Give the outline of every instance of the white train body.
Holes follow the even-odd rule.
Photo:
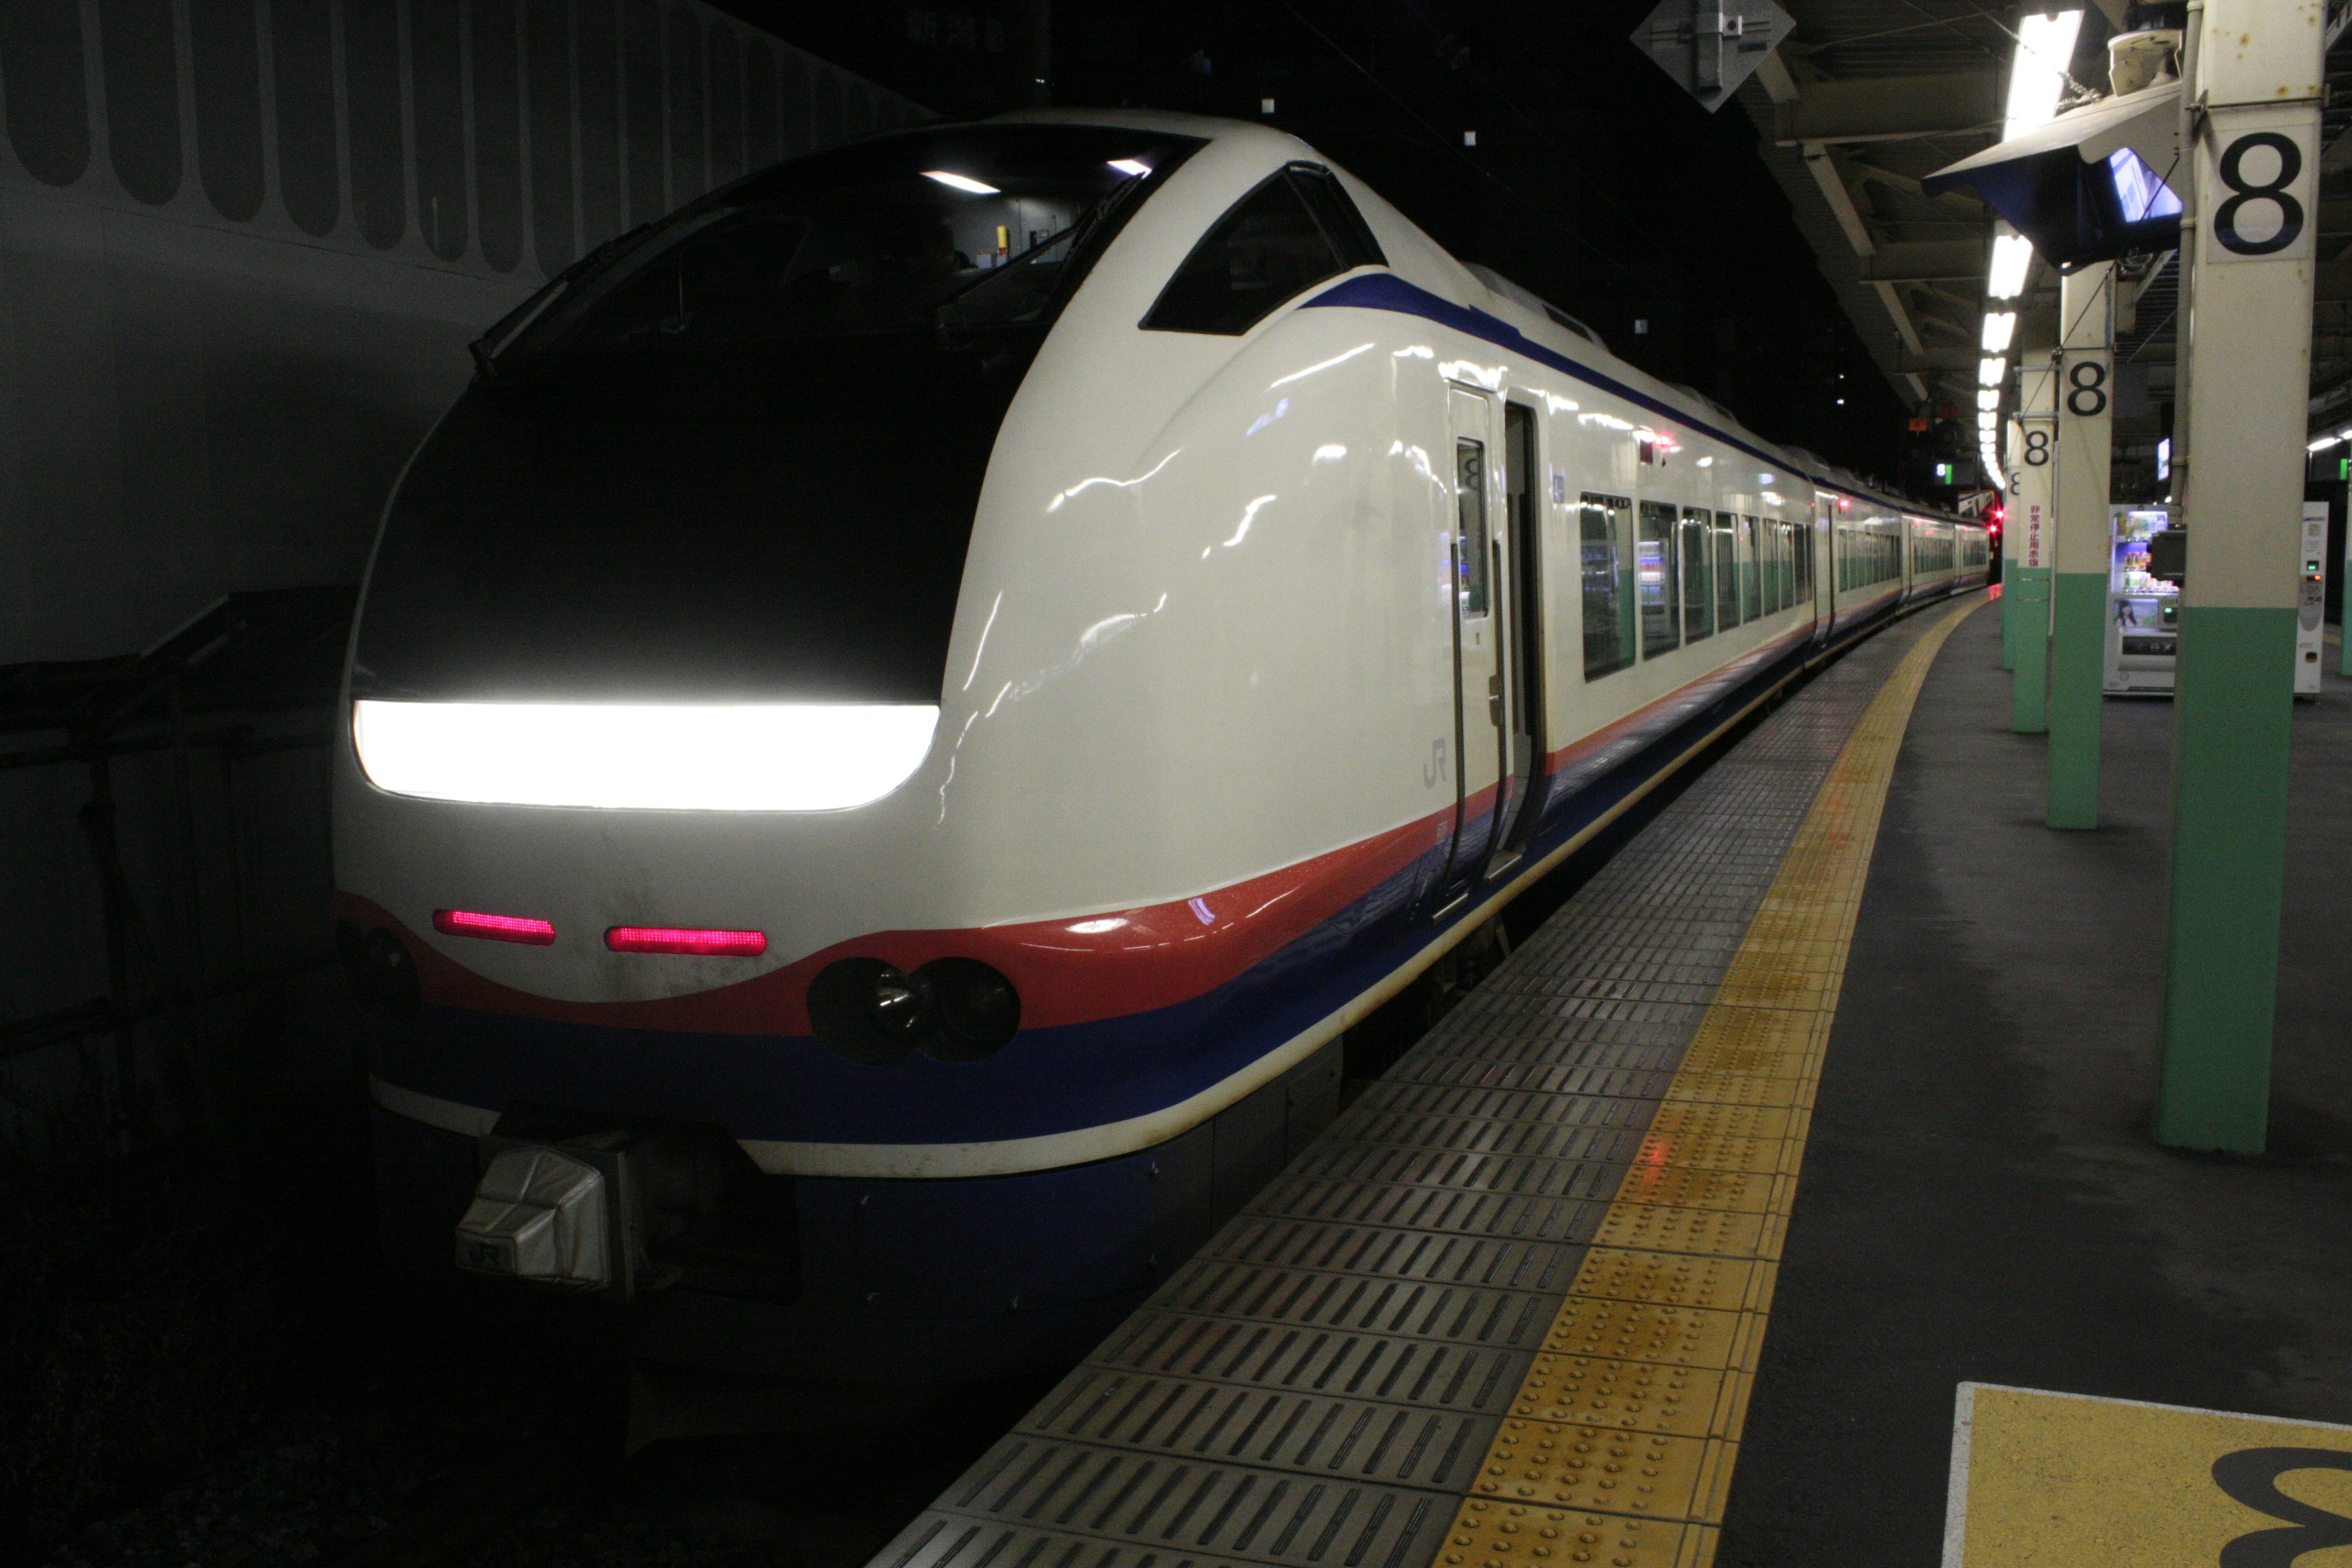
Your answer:
[[[429,1230],[452,1221],[480,1138],[519,1103],[723,1128],[763,1173],[794,1186],[798,1281],[771,1302],[772,1371],[938,1377],[1006,1368],[1099,1329],[1329,1113],[1334,1046],[1343,1031],[1806,661],[1910,602],[1984,581],[1982,530],[1911,510],[1744,431],[1717,407],[1635,371],[1537,301],[1457,262],[1360,183],[1337,174],[1381,258],[1318,279],[1238,333],[1140,326],[1219,221],[1289,165],[1329,165],[1270,129],[1123,111],[1035,119],[1198,142],[1131,210],[1052,321],[987,449],[926,746],[887,795],[846,809],[655,809],[427,798],[383,786],[399,763],[340,748],[335,858],[352,941],[386,931],[415,970],[422,1007],[380,1026],[373,1071],[394,1182]],[[854,1061],[814,1037],[809,985],[842,959],[877,961],[902,977],[942,957],[985,963],[1019,994],[1019,1031],[999,1048]],[[760,933],[756,957],[613,951],[603,933],[643,926]],[[450,910],[546,921],[550,942],[487,941],[436,929]],[[359,627],[357,702],[433,703],[366,689],[373,585]],[[907,426],[902,461],[929,462],[923,428]]]

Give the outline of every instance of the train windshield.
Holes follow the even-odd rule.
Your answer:
[[[1139,200],[1201,143],[1192,139],[1099,127],[1003,125],[915,132],[793,162],[736,184],[576,270],[520,312],[492,354],[502,364],[551,353],[1043,323],[1050,320],[1112,231]]]
[[[417,454],[390,506],[365,589],[352,669],[353,697],[419,701],[937,703],[979,494],[1003,419],[1057,311],[1115,230],[1196,142],[1151,133],[1060,125],[970,127],[902,134],[800,160],[748,178],[575,268],[486,340],[489,363]]]

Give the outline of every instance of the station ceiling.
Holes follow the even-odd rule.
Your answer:
[[[1982,5],[1976,0],[1781,0],[1797,23],[1793,35],[1740,89],[1738,99],[1759,132],[1759,155],[1787,195],[1822,269],[1883,373],[1905,399],[1971,411],[1992,212],[1969,193],[1926,197],[1919,178],[1997,140],[2018,16],[2042,5]],[[2316,428],[2352,421],[2352,5],[2330,5],[2319,265],[2316,268],[2310,416]],[[2119,428],[2119,442],[2143,447],[2152,483],[2153,444],[2173,389],[2178,335],[2177,260],[2169,254],[2128,266],[2118,294],[2118,377],[2140,395],[2141,429]],[[2088,4],[2072,73],[2081,84],[2105,90],[2105,43],[2124,23],[2125,0]],[[2054,341],[2056,276],[2039,265],[2024,304],[2019,341],[2029,347]]]
[[[1826,276],[1883,372],[1906,399],[1973,411],[1984,281],[1994,214],[1970,193],[1925,196],[1920,178],[1998,140],[2019,5],[1990,6],[1962,0],[1782,0],[1798,23],[1793,35],[1743,86],[1738,97],[1759,132],[1759,155],[1784,190]],[[2087,69],[2104,58],[2104,40],[2121,19],[2123,0],[2104,0],[2086,17],[2076,61]]]

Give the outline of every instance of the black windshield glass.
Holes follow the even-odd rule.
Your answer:
[[[1003,126],[911,132],[796,161],[743,181],[580,267],[492,339],[493,374],[478,379],[419,453],[391,507],[362,607],[353,672],[355,696],[439,700],[937,701],[978,497],[1003,418],[1055,312],[1110,237],[1195,142],[1092,127]],[[965,191],[934,174],[995,189]]]
[[[577,276],[499,353],[501,363],[562,351],[1020,324],[1047,321],[1109,230],[1199,142],[1188,139],[1089,126],[967,126],[902,134],[787,163],[718,193]]]

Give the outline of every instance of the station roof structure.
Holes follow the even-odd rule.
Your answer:
[[[1995,214],[1970,192],[1926,196],[1920,178],[1998,140],[2018,6],[1990,7],[1966,0],[1783,0],[1798,24],[1792,37],[1742,86],[1738,98],[1759,130],[1762,160],[1784,190],[1823,272],[1884,374],[1906,401],[1972,405],[1987,263]],[[2109,27],[2121,19],[2122,0],[2101,0]],[[2103,39],[2108,27],[2085,27]]]
[[[1997,141],[2019,17],[2028,12],[2068,8],[2078,0],[1989,5],[1967,0],[1782,0],[1797,22],[1793,34],[1738,91],[1738,101],[1759,129],[1761,158],[1785,193],[1824,274],[1888,382],[1907,400],[1966,408],[1973,403],[1987,262],[1995,214],[1970,192],[1926,196],[1919,179]],[[2328,6],[2327,79],[2311,387],[2314,428],[2352,424],[2352,5]],[[2177,344],[2177,260],[2169,253],[2125,267],[2118,291],[2117,363],[2136,366],[2146,406],[2171,400]],[[2072,73],[2078,83],[2105,89],[2105,40],[2124,26],[2126,0],[2079,0],[2084,12]],[[2020,343],[2049,342],[2054,337],[2056,276],[2040,265],[2021,305]]]

